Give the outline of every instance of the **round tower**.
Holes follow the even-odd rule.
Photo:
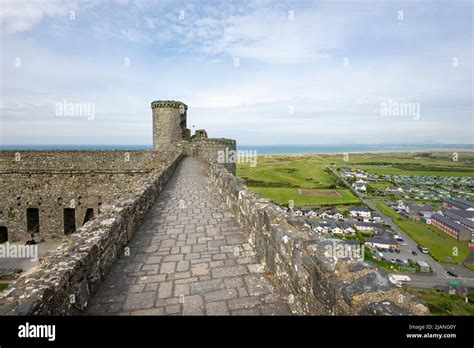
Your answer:
[[[186,126],[187,109],[187,105],[179,101],[168,100],[170,101],[161,100],[152,102],[151,104],[153,119],[153,146],[155,150],[168,149],[174,147],[179,141],[189,139],[189,131]]]

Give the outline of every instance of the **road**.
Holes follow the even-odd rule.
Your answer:
[[[409,275],[411,281],[408,283],[409,287],[420,288],[432,288],[437,285],[446,286],[448,282],[456,282],[463,285],[467,287],[474,287],[474,278],[458,278],[450,277],[447,280],[446,277],[442,277],[426,275]]]
[[[448,275],[444,267],[436,261],[428,254],[422,254],[417,247],[418,244],[414,241],[401,229],[394,223],[392,219],[384,214],[378,209],[373,201],[366,199],[364,195],[359,192],[354,190],[351,185],[330,166],[328,164],[327,168],[337,177],[365,204],[380,215],[386,224],[390,226],[399,236],[401,236],[408,245],[406,247],[410,249],[410,251],[417,251],[417,259],[426,261],[430,265],[434,272],[433,276],[413,276],[416,277],[421,277],[417,284],[424,285],[446,285],[448,281],[455,281],[460,282],[461,279],[474,287],[474,278],[454,277]],[[411,282],[414,284],[418,282]],[[432,279],[429,281],[426,279]]]

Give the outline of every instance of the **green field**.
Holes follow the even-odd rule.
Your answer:
[[[344,161],[342,155],[323,155],[327,161],[340,165],[347,165],[357,169],[363,169],[370,173],[396,175],[420,175],[443,176],[474,176],[474,152],[458,152],[458,156],[457,161],[453,161],[453,152],[418,152],[414,153],[382,153],[360,154],[349,154],[349,161]]]
[[[409,288],[408,291],[424,301],[428,306],[432,315],[455,315],[459,316],[474,315],[474,292],[470,292],[468,296],[469,302],[466,302],[465,298],[463,298],[457,295],[452,295],[442,292],[438,292],[434,290],[428,289]]]
[[[339,197],[305,196],[299,194],[296,188],[277,188],[255,187],[250,187],[255,191],[262,195],[262,196],[280,204],[288,204],[289,200],[293,200],[295,205],[332,205],[357,203],[360,201],[347,189],[339,189],[337,190],[341,196]]]
[[[331,173],[326,168],[327,164],[339,166],[345,165],[366,170],[371,173],[386,174],[462,176],[474,176],[474,152],[459,152],[457,161],[452,161],[452,152],[438,152],[436,153],[379,153],[349,154],[349,161],[344,161],[343,154],[271,155],[258,156],[257,166],[251,167],[247,164],[237,164],[237,175],[246,180],[246,185],[267,198],[281,204],[288,204],[289,200],[293,200],[296,205],[344,205],[357,203],[358,199]],[[297,192],[296,188],[329,189],[336,189],[342,197],[308,196],[302,196]],[[386,187],[390,183],[379,183],[374,186],[381,188]]]
[[[417,243],[428,248],[431,256],[436,260],[447,263],[457,263],[461,262],[469,255],[470,251],[467,242],[462,242],[457,240],[431,225],[426,224],[420,221],[400,220],[395,220],[394,222]],[[457,250],[457,255],[455,255],[455,250]]]
[[[267,183],[275,183],[281,185],[281,187],[320,188],[330,188],[331,185],[336,185],[336,177],[325,169],[327,163],[325,159],[318,155],[307,156],[299,155],[276,155],[274,156],[259,156],[257,166],[253,167],[243,164],[239,164],[237,170],[237,175],[246,179]]]
[[[263,196],[279,204],[288,204],[291,199],[295,205],[340,205],[356,203],[360,201],[347,189],[340,183],[337,177],[326,170],[327,163],[325,159],[318,155],[276,155],[274,156],[259,156],[257,167],[251,167],[247,165],[238,165],[236,174],[246,180],[246,185]],[[301,195],[297,190],[298,188],[311,189],[330,189],[338,192],[340,196],[311,196]]]
[[[0,291],[2,291],[7,288],[9,284],[1,283],[0,284]]]

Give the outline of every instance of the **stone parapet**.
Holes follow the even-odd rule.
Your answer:
[[[211,163],[208,167],[211,178],[217,187],[231,211],[236,216],[243,231],[247,232],[248,242],[255,247],[258,257],[281,291],[285,294],[293,312],[299,315],[425,315],[430,312],[417,298],[390,283],[387,276],[373,265],[353,258],[335,257],[334,250],[345,247],[346,242],[339,239],[326,239],[313,232],[303,218],[290,216],[279,207],[246,187],[241,179],[229,173],[225,168]]]
[[[202,159],[207,163],[212,163],[225,169],[229,172],[235,175],[236,173],[237,156],[236,149],[236,141],[231,139],[219,138],[197,138],[190,142],[185,142],[181,143],[184,155],[197,157]]]

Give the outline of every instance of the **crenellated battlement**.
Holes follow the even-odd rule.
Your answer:
[[[153,101],[151,104],[151,109],[160,108],[174,108],[181,109],[185,111],[188,109],[188,106],[182,102],[178,101],[170,100],[161,100],[157,101]]]

